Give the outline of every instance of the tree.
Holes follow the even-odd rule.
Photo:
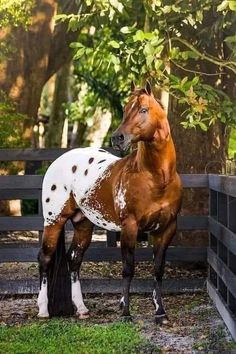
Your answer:
[[[221,5],[220,1],[214,2],[207,0],[187,2],[180,2],[181,6],[173,5],[164,5],[169,1],[150,1],[139,2],[126,1],[124,7],[121,1],[112,2],[112,6],[104,7],[104,13],[100,12],[99,21],[96,17],[87,22],[87,28],[83,30],[84,35],[78,39],[81,41],[71,44],[75,51],[74,59],[79,60],[80,65],[86,61],[92,66],[95,79],[104,77],[103,83],[121,76],[119,83],[132,77],[138,79],[140,83],[146,78],[152,79],[160,89],[167,89],[172,97],[176,97],[185,109],[182,123],[184,127],[199,127],[204,130],[218,119],[231,124],[234,122],[235,106],[228,96],[218,87],[205,85],[205,74],[200,71],[196,70],[197,62],[211,62],[211,70],[216,71],[218,66],[219,78],[223,75],[222,70],[227,70],[234,74],[236,73],[236,65],[234,61],[222,59],[216,56],[220,53],[207,53],[207,49],[212,49],[196,35],[198,29],[202,35],[208,30],[206,18],[213,12],[218,15],[213,17],[215,23],[207,38],[209,42],[217,35],[220,42],[219,33],[224,32],[225,44],[233,41],[234,37],[227,37],[227,31],[235,24],[235,13],[228,10],[216,13],[217,5]],[[174,75],[174,70],[170,73],[168,69],[170,65],[178,67],[187,75],[181,77]],[[141,7],[140,12],[146,13],[140,21],[140,15],[133,15],[134,10],[137,6]],[[228,54],[232,56],[233,52],[231,48]],[[130,26],[122,26],[125,22]],[[86,69],[82,71],[87,75]],[[109,17],[109,29],[107,22]],[[187,65],[193,66],[188,69]],[[213,76],[217,77],[214,71]],[[106,1],[102,2],[107,5]]]
[[[170,101],[178,102],[180,109],[178,116],[178,122],[185,128],[199,128],[206,132],[209,126],[220,125],[234,125],[236,110],[234,99],[235,95],[235,89],[229,89],[235,81],[236,65],[234,60],[236,39],[232,34],[232,29],[236,21],[236,13],[230,9],[230,1],[217,1],[213,3],[208,0],[185,2],[180,2],[176,5],[169,5],[167,1],[150,1],[138,2],[138,6],[142,6],[145,14],[142,21],[134,16],[129,16],[129,26],[122,26],[124,19],[127,19],[127,11],[131,14],[137,3],[116,1],[109,7],[106,1],[102,2],[104,6],[105,20],[102,16],[97,28],[93,24],[93,31],[90,31],[91,21],[87,24],[87,36],[80,38],[80,42],[73,43],[72,46],[75,50],[74,59],[80,59],[80,67],[84,68],[81,62],[87,61],[93,68],[93,81],[105,83],[111,79],[118,88],[119,83],[132,77],[141,80],[148,78],[161,89],[169,90]],[[226,150],[228,144],[223,141],[221,145]],[[220,161],[224,161],[226,154],[224,152]],[[109,17],[109,30],[105,23]],[[86,77],[88,71],[85,66],[84,77]],[[222,139],[226,137],[223,131]],[[116,77],[120,78],[116,83]],[[208,36],[203,37],[207,32]]]
[[[71,59],[71,51],[69,47],[70,43],[77,38],[78,32],[67,31],[67,24],[63,23],[55,24],[55,14],[59,11],[69,14],[76,14],[86,8],[84,1],[38,0],[34,1],[18,0],[15,2],[8,2],[4,0],[0,8],[1,14],[5,16],[2,25],[6,25],[1,31],[1,36],[4,41],[5,54],[0,63],[0,88],[11,100],[15,104],[17,112],[25,115],[24,126],[24,133],[23,137],[30,143],[32,141],[33,129],[33,125],[37,115],[42,89],[47,80]],[[20,18],[17,17],[19,13],[19,9],[22,9]]]
[[[123,83],[133,78],[141,84],[148,78],[158,91],[166,90],[169,94],[168,114],[171,124],[178,155],[179,172],[190,173],[219,172],[224,164],[227,157],[229,131],[229,127],[235,126],[236,107],[235,102],[236,94],[235,90],[236,62],[236,39],[234,31],[236,20],[236,13],[232,1],[222,0],[180,1],[176,2],[156,0],[150,1],[103,1],[103,7],[100,11],[100,19],[96,15],[96,4],[94,4],[94,16],[87,21],[87,30],[78,42],[71,44],[75,51],[74,59],[84,63],[88,63],[92,68],[93,82],[101,82],[101,86],[110,82],[109,91],[113,92],[122,91],[121,100],[126,96],[129,87]],[[197,213],[201,210],[207,211],[205,206],[206,194],[198,192],[198,197],[189,194],[185,199],[184,211]],[[74,25],[76,28],[76,16],[74,16]],[[88,72],[84,70],[84,78]],[[121,90],[118,83],[122,83]],[[139,11],[134,11],[138,7]]]

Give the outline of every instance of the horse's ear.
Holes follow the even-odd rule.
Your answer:
[[[134,92],[136,88],[136,86],[133,80],[132,79],[131,86],[131,92]]]
[[[148,95],[150,95],[152,94],[152,90],[150,82],[148,80],[146,81],[145,90]]]

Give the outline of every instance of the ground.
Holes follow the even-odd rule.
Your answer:
[[[150,295],[133,295],[131,302],[132,304],[131,309],[133,317],[133,322],[138,328],[143,337],[147,339],[152,346],[140,349],[137,353],[154,353],[159,351],[153,348],[160,348],[163,353],[181,353],[185,354],[192,353],[234,353],[233,349],[235,345],[231,338],[222,321],[206,293],[192,294],[165,296],[164,300],[169,316],[169,324],[161,327],[155,325],[153,321],[153,306],[150,299]],[[3,297],[1,300],[1,307],[0,320],[1,326],[24,325],[28,323],[36,323],[39,321],[36,317],[37,312],[36,303],[36,296],[28,298],[27,297],[9,298]],[[86,306],[91,310],[91,318],[82,322],[87,325],[101,324],[106,326],[110,324],[119,322],[119,307],[118,309],[119,296],[115,295],[106,295],[102,294],[98,296],[87,295],[85,299]],[[80,325],[81,321],[76,320]]]

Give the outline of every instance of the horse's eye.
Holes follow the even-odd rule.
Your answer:
[[[141,108],[139,112],[140,113],[144,114],[148,112],[148,109],[146,108]]]

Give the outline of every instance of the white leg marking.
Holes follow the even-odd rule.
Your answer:
[[[41,284],[41,288],[38,297],[37,302],[39,309],[38,315],[36,315],[40,318],[47,318],[49,317],[48,308],[48,304],[47,287],[47,279],[45,278],[44,277]]]
[[[84,304],[82,295],[80,282],[77,276],[76,277],[75,279],[73,275],[72,276],[72,300],[76,308],[76,312],[78,316],[79,315],[80,318],[84,318],[88,317],[89,311]]]
[[[156,312],[159,308],[159,305],[157,301],[157,299],[156,290],[153,290],[153,300],[155,307]]]
[[[123,295],[120,301],[120,305],[126,306],[125,305],[124,297]]]

